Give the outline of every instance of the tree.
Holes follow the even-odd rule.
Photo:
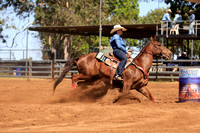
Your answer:
[[[11,9],[14,11],[9,13],[9,14],[14,13],[19,17],[22,19],[30,16],[31,13],[33,13],[34,3],[33,4],[32,0],[28,1],[30,0],[1,0],[0,3],[0,11],[2,11],[6,12],[6,9]],[[0,32],[0,38],[3,39],[3,42],[7,42],[6,41],[5,39],[8,37],[6,36],[1,35],[1,32],[5,29],[11,28],[16,29],[16,26],[12,24],[10,25],[5,22],[9,21],[13,21],[13,19],[8,17],[10,16],[9,15],[5,18],[0,18],[1,31]]]
[[[160,23],[160,20],[161,22],[163,16],[166,12],[166,9],[162,8],[158,9],[157,9],[149,11],[146,16],[140,17],[139,18],[138,23],[143,24],[151,24]],[[145,38],[141,41],[140,42],[141,46],[139,47],[141,48],[145,45],[150,41],[150,38]]]
[[[5,42],[4,39],[3,35],[2,34],[3,29],[2,25],[4,25],[4,20],[1,20],[0,18],[0,39],[4,40],[2,41]]]
[[[5,14],[5,12],[0,12],[1,15],[0,20],[0,41],[1,39],[3,43],[6,43],[6,39],[9,37],[7,35],[3,35],[2,33],[5,28],[8,29],[12,28],[16,29],[16,28],[12,23],[8,24],[7,22],[11,22],[14,20],[12,19],[8,16],[7,17],[3,17],[3,14]]]
[[[196,20],[200,20],[200,4],[193,3],[182,0],[165,0],[166,5],[167,4],[170,4],[170,8],[172,11],[172,17],[174,17],[177,11],[180,10],[181,10],[181,13],[183,17],[183,20],[189,20],[189,10],[192,9],[194,10],[195,18]],[[200,47],[199,41],[196,41],[195,39],[194,44],[194,55],[199,55],[200,51],[199,47]],[[189,46],[190,48],[191,50],[191,41]],[[184,43],[185,47],[186,47],[186,45],[188,44]]]
[[[200,20],[200,5],[195,3],[188,2],[183,0],[165,0],[166,5],[167,4],[170,4],[170,8],[172,11],[171,15],[173,16],[171,17],[174,17],[177,11],[180,10],[181,10],[181,14],[182,14],[184,20],[188,20],[189,18],[189,11],[190,9],[194,9],[194,13],[196,16],[196,20]]]
[[[120,23],[119,22],[122,24],[131,24],[135,23],[138,19],[139,10],[138,5],[139,7],[138,0],[109,0],[108,2],[107,0],[108,12],[110,17],[110,21],[115,23],[112,24]]]
[[[34,14],[35,20],[34,24],[41,26],[58,26],[81,25],[99,25],[99,0],[56,0],[58,1],[50,0],[38,0],[34,1],[30,0],[3,0],[0,4],[0,9],[5,9],[12,6],[18,17],[26,18],[32,14]],[[108,1],[102,1],[102,24],[114,24],[118,23],[123,24],[130,24],[137,20],[139,11],[137,2],[138,0],[112,0]],[[65,55],[62,53],[68,53],[69,57],[74,56],[78,56],[81,54],[86,54],[88,51],[88,46],[89,48],[88,42],[89,38],[87,37],[76,36],[68,35],[64,35],[45,33],[40,33],[40,38],[43,42],[44,48],[57,49],[58,52],[61,48],[61,51],[60,55]],[[92,35],[90,42],[92,43],[92,47],[98,46],[98,37]],[[108,38],[102,38],[102,42],[108,42]],[[59,38],[61,39],[61,43],[59,43]],[[104,44],[107,45],[108,43]]]
[[[152,23],[156,24],[154,23],[160,23],[160,21],[161,21],[163,16],[166,12],[166,9],[163,8],[159,9],[151,10],[151,11],[146,14],[148,15],[139,18],[139,23],[144,24],[154,24]]]

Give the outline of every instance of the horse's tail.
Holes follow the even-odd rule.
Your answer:
[[[55,81],[53,89],[53,92],[55,92],[55,90],[58,84],[61,83],[61,82],[64,78],[67,72],[69,72],[69,71],[72,67],[76,65],[77,61],[79,58],[74,58],[76,59],[71,59],[66,62],[64,68],[64,69],[58,79]]]

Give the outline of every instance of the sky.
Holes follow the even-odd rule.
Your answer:
[[[139,8],[140,12],[139,10],[139,16],[144,16],[149,12],[152,10],[156,10],[154,9],[158,8],[156,9],[161,8],[166,8],[170,6],[163,2],[158,2],[159,0],[154,1],[156,0],[152,1],[154,2],[139,2]]]
[[[9,36],[9,38],[7,40],[7,44],[4,44],[0,42],[0,58],[4,60],[10,59],[13,60],[18,60],[25,59],[26,57],[26,52],[25,50],[27,46],[26,44],[27,35],[27,31],[23,32],[22,32],[24,28],[31,24],[31,21],[32,23],[34,19],[33,17],[28,20],[23,21],[19,19],[13,14],[8,16],[14,18],[14,22],[12,23],[15,23],[18,29],[19,30],[13,30],[11,29],[4,31],[3,35],[4,34],[8,34]],[[28,58],[32,57],[33,60],[41,60],[42,58],[42,54],[40,50],[41,48],[41,43],[39,39],[34,38],[38,33],[33,31],[29,31],[28,42],[28,48],[29,50],[34,49],[34,51],[28,51]],[[139,7],[140,13],[139,11],[139,16],[143,16],[145,15],[152,10],[156,9],[157,8],[167,8],[168,4],[167,6],[164,2],[152,1],[154,2],[139,2]],[[13,47],[11,48],[12,43],[14,36],[19,32],[20,32],[16,37],[15,42]],[[10,51],[10,49],[14,49],[17,51]],[[19,51],[19,49],[23,49],[25,51]],[[6,13],[2,16],[6,17]],[[2,49],[6,50],[8,51],[2,51]],[[1,15],[3,13],[1,12],[0,12]]]

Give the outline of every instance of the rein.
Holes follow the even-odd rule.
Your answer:
[[[154,55],[152,53],[144,51],[145,52],[140,52],[143,53],[148,53],[146,54]]]
[[[138,69],[143,73],[144,77],[144,79],[148,80],[149,78],[149,73],[148,73],[141,67],[137,65],[133,62],[133,60],[130,62]],[[153,45],[160,53],[161,56],[162,54],[162,53],[160,49],[152,42],[150,42],[152,45],[153,43]],[[153,56],[153,54],[149,52],[143,51],[140,53],[145,53],[149,54]]]
[[[152,45],[153,43],[153,45],[160,53],[160,55],[163,55],[161,50],[152,42],[150,42]]]
[[[149,73],[148,73],[141,67],[137,65],[133,62],[133,59],[128,61],[132,62],[130,63],[132,64],[143,73],[144,77],[144,79],[149,79]]]
[[[144,79],[149,79],[149,73],[148,73],[141,67],[137,65],[133,62],[131,63],[142,72],[144,76]]]

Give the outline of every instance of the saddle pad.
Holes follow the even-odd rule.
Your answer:
[[[118,62],[109,58],[110,57],[105,56],[104,53],[100,52],[98,54],[97,52],[96,58],[101,61],[105,63],[105,64],[110,66],[112,62],[112,64],[113,68],[117,68],[118,64]]]
[[[103,63],[105,59],[104,58],[104,53],[100,52],[98,54],[97,52],[96,58],[102,61]]]

